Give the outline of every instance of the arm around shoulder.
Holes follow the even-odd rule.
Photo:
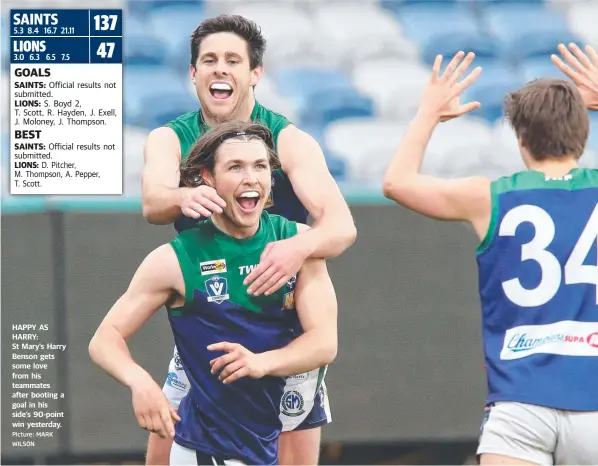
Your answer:
[[[337,184],[328,169],[324,155],[317,141],[311,136],[292,125],[281,131],[278,140],[278,150],[283,170],[287,174],[298,197],[314,220],[314,228],[309,232],[312,248],[311,257],[331,258],[339,255],[354,243],[357,234],[355,225],[350,211]]]
[[[165,224],[172,223],[181,213],[181,192],[179,188],[181,155],[179,140],[173,129],[166,127],[160,127],[151,131],[147,139],[144,151],[144,167],[142,175],[142,202],[143,214],[147,221],[154,224]]]

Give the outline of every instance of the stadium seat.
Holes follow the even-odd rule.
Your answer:
[[[597,25],[598,17],[598,2],[594,1],[595,2],[572,2],[569,8],[567,15],[569,28],[581,39],[581,43],[577,45],[588,44],[598,47],[598,29]]]
[[[185,71],[189,68],[190,52],[190,38],[193,32],[197,27],[207,16],[205,10],[201,3],[188,6],[184,5],[176,4],[172,6],[166,6],[150,11],[148,21],[154,36],[162,41],[167,48],[167,62],[177,70]]]
[[[511,127],[508,121],[501,120],[496,122],[493,126],[492,131],[492,140],[486,152],[487,159],[500,166],[500,176],[505,176],[509,174],[524,170],[526,169],[519,148],[516,135],[514,131]]]
[[[185,113],[199,109],[199,104],[197,98],[184,90],[171,89],[155,95],[148,96],[141,102],[141,114],[137,120],[140,125],[146,128],[154,128],[163,125]]]
[[[256,99],[264,106],[269,109],[283,115],[291,121],[294,122],[297,120],[298,116],[296,107],[290,99],[281,96],[272,80],[267,75],[263,75],[260,80],[254,91]]]
[[[544,57],[538,57],[526,60],[521,63],[521,71],[526,82],[542,78],[553,78],[568,79],[552,62],[549,56]]]
[[[135,66],[162,65],[166,63],[166,59],[168,54],[168,50],[166,46],[162,41],[151,35],[145,34],[135,35],[129,34],[124,41],[124,60],[127,66]]]
[[[446,177],[457,177],[475,174],[475,170],[490,162],[485,157],[485,150],[490,145],[492,138],[492,129],[485,121],[470,117],[463,117],[439,125],[434,132],[426,151],[422,167],[422,173]]]
[[[353,83],[356,89],[370,96],[374,101],[377,115],[387,118],[408,118],[414,113],[418,106],[422,90],[430,75],[431,70],[417,63],[393,59],[376,59],[356,63],[353,73]]]
[[[205,2],[202,0],[129,0],[127,3],[128,11],[133,14],[146,15],[150,14],[154,11],[164,8],[169,8],[175,6],[202,6]]]
[[[302,124],[315,125],[326,125],[334,121],[342,119],[360,117],[366,117],[374,115],[374,104],[371,98],[353,89],[331,89],[312,94],[299,109],[299,118]]]
[[[472,11],[461,6],[446,6],[434,8],[427,6],[420,7],[419,3],[398,10],[397,17],[401,24],[405,35],[417,43],[420,51],[420,57],[426,63],[431,65],[438,54],[448,57],[461,50],[475,52],[479,59],[494,58],[498,51],[493,41],[479,26],[477,20]]]
[[[503,59],[517,62],[523,59],[536,56],[548,56],[556,50],[556,46],[561,42],[575,41],[575,37],[569,30],[563,16],[557,12],[546,8],[542,5],[526,4],[509,4],[489,7],[484,10],[484,21],[489,33],[496,39],[500,55]]]
[[[9,71],[10,65],[10,55],[11,51],[10,38],[10,28],[11,28],[9,19],[6,17],[2,17],[1,23],[0,23],[2,39],[2,67],[5,72]]]
[[[276,44],[269,48],[264,59],[266,64],[269,69],[292,64],[315,63],[314,57],[320,57],[320,53],[314,44],[315,31],[312,18],[300,10],[288,5],[274,3],[260,4],[253,4],[249,3],[234,9],[231,14],[238,14],[254,21],[260,26],[263,34],[269,44]]]
[[[308,98],[315,93],[332,89],[352,89],[352,83],[349,75],[338,69],[323,67],[319,68],[315,67],[285,67],[269,73],[275,83],[277,91],[282,95],[290,98],[298,108],[304,105]]]
[[[335,156],[331,155],[326,155],[325,159],[329,171],[333,177],[337,182],[346,181],[346,164],[345,160]]]
[[[325,53],[327,62],[337,66],[348,66],[352,63],[369,58],[395,56],[411,60],[416,59],[416,51],[410,41],[405,40],[402,35],[400,26],[391,14],[372,3],[362,2],[324,4],[316,9],[314,13],[315,21],[318,27],[318,35],[320,46]]]
[[[598,153],[598,111],[590,111],[590,133],[587,146]],[[598,168],[597,164],[594,168]]]
[[[139,120],[142,116],[144,102],[151,100],[154,95],[158,97],[164,95],[165,90],[173,89],[173,83],[181,83],[180,76],[176,73],[168,68],[153,66],[128,66],[124,68],[124,115],[126,124],[139,124]],[[190,94],[194,100],[197,99]]]
[[[355,181],[380,180],[400,141],[406,129],[408,123],[404,121],[374,118],[357,118],[337,121],[332,123],[327,127],[324,138],[325,145],[331,154],[344,160],[347,168],[347,178]]]
[[[523,78],[519,73],[508,68],[506,64],[497,62],[495,66],[487,66],[478,80],[465,91],[463,101],[478,101],[482,104],[480,109],[473,112],[471,116],[476,116],[484,119],[490,122],[493,122],[502,117],[503,102],[507,92],[511,92],[516,90],[522,86],[525,82]]]

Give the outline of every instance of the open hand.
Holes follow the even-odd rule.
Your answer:
[[[300,270],[309,253],[303,246],[302,240],[298,235],[291,238],[275,242],[269,243],[261,254],[259,265],[248,275],[244,281],[244,285],[250,285],[248,289],[248,293],[257,296],[261,294],[270,295],[278,290],[293,276]]]
[[[589,44],[585,48],[586,54],[575,43],[570,43],[568,48],[563,44],[558,45],[558,50],[564,59],[564,61],[558,56],[554,54],[551,57],[552,62],[567,76],[570,78],[577,87],[582,97],[584,102],[589,109],[598,110],[598,54]]]
[[[431,77],[423,92],[420,103],[419,112],[432,115],[440,121],[447,121],[472,111],[480,107],[480,102],[472,102],[465,104],[460,104],[460,97],[464,90],[476,80],[482,71],[481,67],[477,67],[459,83],[458,80],[467,70],[475,58],[475,54],[471,52],[465,57],[465,53],[460,51],[452,59],[444,73],[440,77],[440,71],[443,58],[440,54],[435,58]]]
[[[266,369],[263,355],[253,353],[240,344],[225,342],[221,342],[207,346],[208,351],[223,351],[227,353],[210,361],[211,373],[215,374],[222,371],[219,375],[219,380],[226,384],[231,383],[243,377],[248,377],[256,379],[263,378],[266,374]]]

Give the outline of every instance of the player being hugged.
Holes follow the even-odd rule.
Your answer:
[[[384,194],[407,208],[434,219],[470,222],[480,239],[477,254],[488,390],[486,418],[482,428],[478,452],[482,464],[592,464],[598,464],[598,387],[595,376],[598,368],[598,170],[579,168],[578,161],[584,151],[589,132],[588,109],[598,101],[598,56],[593,55],[593,66],[583,66],[569,54],[564,56],[577,72],[553,56],[554,63],[575,77],[582,94],[571,82],[557,79],[544,79],[531,82],[506,97],[505,113],[517,136],[522,157],[528,170],[492,181],[481,176],[446,180],[419,174],[424,152],[434,130],[439,123],[465,114],[479,107],[479,102],[460,104],[460,95],[482,73],[479,67],[462,79],[475,56],[460,52],[452,60],[443,74],[439,74],[442,58],[437,58],[418,110],[385,175]],[[591,65],[590,59],[579,56],[582,63]]]
[[[275,292],[294,277],[307,257],[327,259],[338,256],[355,241],[356,231],[349,208],[328,169],[321,148],[313,138],[293,125],[287,118],[262,106],[255,98],[254,87],[258,86],[264,70],[263,64],[266,42],[257,24],[238,15],[223,15],[205,20],[191,34],[189,74],[201,108],[183,115],[151,132],[146,142],[142,200],[144,217],[152,224],[173,223],[178,232],[191,227],[199,220],[221,212],[228,204],[210,185],[180,186],[180,169],[189,154],[190,149],[205,132],[220,122],[235,120],[258,122],[270,129],[276,151],[280,158],[280,167],[272,172],[272,188],[265,208],[270,212],[302,224],[307,222],[308,212],[314,221],[313,228],[287,239],[269,243],[259,260],[241,270],[249,293],[257,295]],[[289,378],[282,402],[281,419],[284,431],[280,438],[280,460],[282,464],[316,465],[318,461],[322,426],[332,422],[328,393],[325,382],[326,366]],[[187,375],[175,348],[163,389],[175,409],[188,390]],[[149,434],[146,465],[168,464],[171,441]]]
[[[337,352],[337,305],[335,293],[323,259],[307,259],[296,276],[273,294],[257,296],[248,294],[240,270],[257,263],[267,244],[291,237],[309,227],[263,211],[271,187],[271,171],[279,165],[270,131],[262,125],[237,121],[221,124],[203,136],[191,150],[180,175],[184,186],[209,185],[226,203],[224,210],[182,232],[172,241],[151,252],[137,270],[128,289],[106,316],[89,345],[92,360],[132,391],[134,412],[141,427],[162,437],[175,438],[170,455],[171,464],[261,464],[276,464],[278,460],[278,438],[281,432],[280,402],[288,376],[309,371],[331,363]],[[191,388],[181,403],[177,414],[159,385],[132,359],[125,342],[159,309],[165,304],[176,345]]]

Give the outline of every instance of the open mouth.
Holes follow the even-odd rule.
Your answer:
[[[211,94],[214,99],[219,100],[223,100],[227,99],[231,96],[233,92],[232,88],[229,84],[221,82],[217,82],[212,84],[209,89]]]
[[[243,193],[235,199],[242,211],[246,213],[250,213],[254,211],[257,207],[260,197],[259,193],[256,191],[248,191]]]

